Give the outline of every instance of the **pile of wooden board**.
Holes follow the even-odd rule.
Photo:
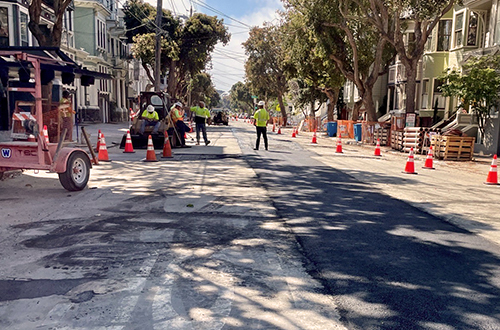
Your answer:
[[[472,160],[473,153],[474,149],[475,137],[445,136],[441,135],[437,135],[432,137],[431,141],[431,145],[434,150],[434,157],[438,159],[447,160],[468,161]]]
[[[379,128],[374,130],[374,144],[378,141],[376,140],[380,140],[380,145],[384,146],[388,145],[389,139],[390,138],[389,135],[390,129],[384,128]]]

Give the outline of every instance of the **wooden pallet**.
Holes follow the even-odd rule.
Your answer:
[[[383,146],[387,146],[390,139],[390,130],[385,128],[378,128],[380,129],[375,129],[374,134],[374,144],[376,143],[377,139],[380,140],[380,145]]]
[[[438,135],[432,137],[431,144],[434,150],[434,154],[435,158],[445,160],[468,161],[472,159],[474,149],[475,137],[445,136]]]

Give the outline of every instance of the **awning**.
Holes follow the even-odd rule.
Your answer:
[[[0,68],[3,67],[18,69],[31,64],[18,61],[13,54],[20,52],[35,56],[41,59],[41,69],[44,70],[75,74],[76,79],[85,76],[93,77],[96,79],[112,79],[111,75],[90,70],[83,68],[75,62],[73,60],[57,47],[8,47],[6,48],[0,48]]]

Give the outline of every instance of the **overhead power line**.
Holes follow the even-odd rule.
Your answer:
[[[192,0],[192,2],[198,5],[214,12],[221,15],[222,16],[228,18],[233,21],[238,23],[250,29],[252,28],[252,26],[233,18],[230,16],[220,11],[213,7],[209,6],[209,5],[196,0]]]

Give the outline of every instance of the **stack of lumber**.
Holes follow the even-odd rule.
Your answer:
[[[374,144],[378,141],[376,140],[380,140],[380,144],[381,146],[385,146],[388,145],[389,139],[390,138],[389,134],[390,130],[386,128],[379,128],[374,130]]]
[[[438,135],[434,135],[431,140],[431,145],[434,151],[434,157],[438,159],[447,160],[466,161],[470,161],[473,155],[475,139],[474,137],[448,136]]]

